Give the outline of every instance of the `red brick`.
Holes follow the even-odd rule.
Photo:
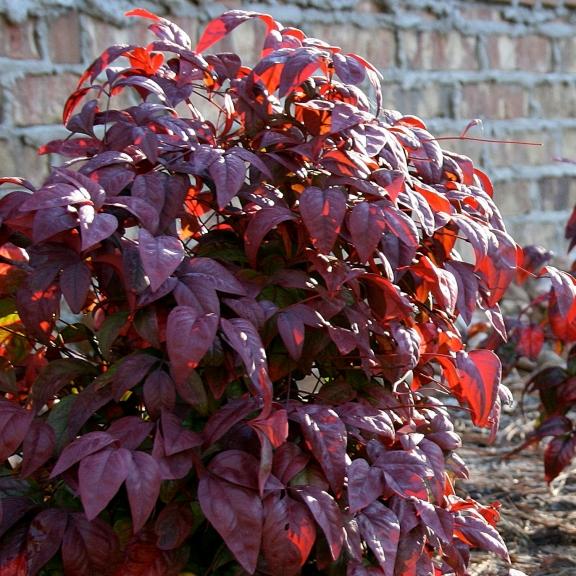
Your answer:
[[[532,35],[521,37],[515,37],[504,35],[491,35],[486,38],[488,58],[491,68],[503,70],[525,70],[533,72],[544,73],[550,71],[552,62],[552,48],[549,39],[542,36]]]
[[[69,12],[47,22],[48,30],[48,47],[50,58],[55,63],[82,63],[81,46],[81,33],[79,16],[77,12]]]
[[[478,70],[478,63],[476,51],[477,39],[472,36],[466,36],[455,31],[446,32],[405,30],[401,34],[401,44],[408,69],[442,70]]]
[[[39,59],[40,56],[36,39],[35,24],[35,20],[28,20],[19,24],[14,24],[9,22],[4,18],[0,16],[0,56],[9,57],[15,59]]]
[[[527,214],[533,211],[535,207],[532,197],[531,190],[534,186],[534,182],[527,180],[512,180],[495,183],[494,188],[494,200],[500,211],[504,217],[517,216]]]
[[[127,19],[129,23],[126,27],[117,27],[112,25],[90,17],[86,17],[83,21],[82,31],[84,36],[90,59],[94,59],[110,46],[114,44],[132,44],[141,46],[146,45],[157,38],[148,30],[146,24],[136,19]]]
[[[544,82],[536,86],[532,91],[533,98],[538,110],[538,114],[546,118],[570,118],[576,117],[576,87],[571,83],[562,83]]]
[[[346,24],[339,25],[325,24],[317,24],[309,28],[309,35],[322,40],[332,45],[341,47],[344,52],[352,52],[358,54],[380,69],[393,68],[396,64],[396,45],[394,32],[386,28],[362,29]]]
[[[63,106],[68,97],[75,88],[79,78],[75,74],[65,73],[66,74],[51,75],[26,76],[17,80],[13,89],[14,93],[14,111],[13,118],[16,125],[20,126],[61,123]]]
[[[576,203],[576,180],[571,176],[564,176],[555,178],[551,177],[547,178],[543,178],[538,182],[542,208],[547,211],[567,211],[572,209]]]
[[[458,112],[460,118],[469,119],[476,118],[503,119],[519,117],[524,117],[528,115],[528,94],[523,87],[512,84],[480,83],[471,83],[462,87],[462,96]]]
[[[512,141],[516,143],[500,143],[498,142],[490,143],[487,148],[489,157],[492,165],[499,166],[530,166],[552,164],[556,155],[557,137],[555,133],[544,132],[540,131],[516,131],[501,135],[493,136],[494,140]]]

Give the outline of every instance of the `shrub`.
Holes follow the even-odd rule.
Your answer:
[[[539,413],[534,430],[528,434],[524,442],[510,453],[510,456],[547,438],[544,454],[544,473],[546,481],[550,484],[573,461],[576,454],[576,428],[574,420],[574,411],[576,405],[576,310],[574,299],[576,293],[572,274],[545,265],[553,255],[541,247],[529,246],[524,249],[525,268],[518,271],[517,282],[521,284],[532,278],[538,282],[543,278],[548,278],[549,287],[533,298],[517,317],[506,319],[510,339],[506,343],[494,337],[490,343],[503,361],[504,373],[509,372],[520,364],[523,357],[536,361],[545,345],[562,355],[564,362],[545,366],[530,375],[526,382],[525,393],[538,393],[540,400]],[[570,250],[576,243],[576,208],[566,227],[566,237],[570,242]]]
[[[495,529],[497,509],[454,494],[453,479],[467,475],[445,399],[456,398],[478,426],[495,429],[506,390],[500,383],[501,364],[492,350],[467,350],[455,322],[459,315],[466,323],[479,305],[496,331],[504,332],[498,302],[514,276],[521,252],[507,233],[493,200],[491,182],[468,158],[443,150],[418,118],[382,109],[378,73],[369,63],[257,13],[229,11],[209,24],[194,51],[187,34],[169,21],[139,9],[128,14],[148,18],[158,39],[145,47],[111,46],[89,67],[65,107],[64,120],[71,136],[41,149],[68,158],[38,189],[23,179],[5,178],[2,183],[23,186],[0,200],[2,266],[0,278],[3,335],[0,416],[1,564],[6,573],[113,574],[310,574],[385,575],[466,574],[470,547],[480,547],[507,558],[506,547]],[[245,20],[256,18],[266,26],[261,59],[250,69],[233,53],[202,54]],[[136,106],[115,109],[116,95],[129,89],[141,100]],[[462,261],[455,248],[458,241],[471,243],[475,262]],[[370,83],[377,110],[361,87]]]

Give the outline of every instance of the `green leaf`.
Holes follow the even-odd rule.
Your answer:
[[[97,333],[97,337],[103,357],[107,360],[111,360],[111,349],[114,342],[119,335],[122,329],[126,323],[130,312],[125,311],[121,311],[107,317],[102,326]]]

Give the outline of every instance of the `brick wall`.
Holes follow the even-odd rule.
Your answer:
[[[472,118],[483,119],[483,133],[477,126],[468,135],[490,139],[538,142],[541,146],[446,140],[445,147],[467,154],[486,169],[496,184],[496,197],[514,237],[521,243],[539,242],[554,249],[560,257],[564,254],[563,226],[576,200],[576,164],[560,162],[558,158],[576,159],[576,1],[560,0],[288,0],[263,0],[258,3],[245,0],[172,0],[108,2],[104,0],[0,0],[0,173],[25,175],[38,183],[46,175],[52,158],[36,156],[36,146],[63,133],[58,124],[63,103],[85,67],[104,47],[117,42],[146,42],[151,38],[143,22],[125,19],[121,14],[133,5],[146,7],[175,19],[195,38],[202,24],[229,6],[270,12],[284,23],[299,26],[308,33],[365,56],[383,70],[386,106],[423,117],[436,135],[444,137],[457,136]],[[226,44],[250,58],[254,51],[253,30],[248,24]]]

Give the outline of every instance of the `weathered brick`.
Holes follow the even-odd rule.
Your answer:
[[[38,59],[40,56],[36,39],[36,22],[33,18],[17,24],[10,22],[3,17],[0,17],[0,56],[16,59]]]
[[[403,113],[418,116],[426,120],[434,118],[447,118],[452,116],[452,108],[451,103],[452,87],[448,85],[430,84],[425,87],[404,88],[395,84],[385,84],[383,87],[384,105],[389,108],[393,108],[399,110]]]
[[[403,56],[407,67],[413,69],[440,70],[478,70],[477,47],[477,39],[473,36],[466,36],[456,31],[443,32],[431,31],[403,30],[401,34],[401,47],[403,51]]]
[[[16,175],[18,174],[17,165],[15,160],[14,151],[14,143],[8,140],[2,139],[0,142],[0,174],[5,176]]]
[[[523,215],[532,212],[535,208],[532,196],[532,188],[534,184],[531,180],[519,180],[501,181],[494,184],[494,200],[499,208],[501,213],[505,217],[509,217]]]
[[[454,124],[454,131],[438,133],[433,133],[442,149],[457,153],[469,157],[477,167],[483,167],[487,144],[481,142],[470,140],[465,140],[461,139],[459,133],[461,127]]]
[[[538,116],[549,118],[576,117],[576,85],[570,82],[545,82],[536,85],[532,91],[533,105]]]
[[[310,36],[318,38],[332,45],[341,47],[344,52],[353,52],[360,55],[381,70],[396,67],[396,44],[394,32],[387,28],[364,29],[344,24],[338,24],[332,25],[319,23],[306,28]]]
[[[548,211],[562,211],[571,210],[576,203],[576,180],[570,176],[541,178],[538,182],[539,190],[541,201],[542,209]]]
[[[17,80],[13,88],[14,94],[14,112],[13,117],[14,123],[18,126],[61,123],[63,107],[69,95],[75,88],[78,81],[78,76],[69,72],[56,75],[29,75]]]
[[[563,223],[559,218],[559,222],[537,221],[531,219],[524,221],[515,221],[507,224],[508,231],[520,246],[535,245],[541,245],[554,251],[555,255],[562,258],[566,251],[567,244],[563,237]]]
[[[557,156],[557,135],[553,133],[538,131],[515,131],[500,135],[494,136],[493,140],[512,141],[515,143],[502,143],[496,142],[488,144],[488,152],[491,165],[496,166],[532,166],[550,164],[554,163],[554,157]]]
[[[528,116],[529,107],[528,93],[523,86],[514,84],[502,84],[491,82],[484,83],[472,83],[464,85],[458,109],[458,117],[468,119],[476,118],[503,119]]]
[[[559,63],[559,71],[566,73],[576,73],[576,37],[571,37],[569,38],[565,38],[558,40],[560,62]]]
[[[80,21],[78,13],[71,11],[48,21],[47,25],[48,33],[48,47],[50,59],[56,63],[79,63],[82,61],[81,46],[81,38]]]
[[[82,32],[90,59],[95,58],[101,54],[103,50],[114,44],[123,44],[146,45],[155,39],[153,35],[142,22],[135,19],[128,19],[128,24],[124,27],[116,27],[107,22],[103,22],[94,18],[85,16],[82,22]]]
[[[544,73],[550,71],[552,63],[552,48],[550,40],[546,37],[535,35],[516,37],[501,34],[486,36],[486,46],[490,68],[504,70],[525,70],[533,72]]]

